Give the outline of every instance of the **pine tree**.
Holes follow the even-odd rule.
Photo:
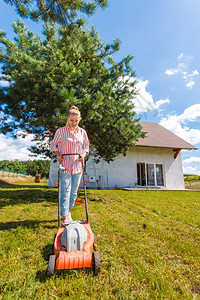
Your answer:
[[[104,44],[94,29],[88,31],[78,26],[62,26],[58,27],[49,23],[44,24],[44,39],[34,35],[20,19],[13,25],[16,36],[14,43],[7,38],[4,32],[0,31],[0,42],[2,46],[0,50],[0,61],[3,65],[2,69],[3,79],[9,82],[9,86],[0,88],[0,103],[5,116],[1,124],[1,132],[5,133],[9,132],[15,134],[18,129],[23,130],[24,134],[33,133],[38,146],[32,148],[32,152],[45,154],[51,157],[51,153],[45,139],[48,134],[52,138],[57,128],[65,125],[67,113],[72,104],[78,106],[82,115],[81,125],[87,131],[93,153],[97,160],[101,157],[110,162],[118,155],[122,153],[135,143],[141,135],[141,126],[137,124],[133,110],[132,100],[135,94],[135,81],[128,78],[134,78],[135,73],[130,66],[131,57],[127,56],[118,63],[113,60],[112,55],[119,50],[120,44],[118,38],[111,44]]]
[[[11,5],[15,5],[16,9],[18,13],[21,17],[30,17],[34,20],[38,21],[40,20],[49,21],[49,20],[65,25],[70,25],[75,24],[81,26],[84,22],[84,18],[80,18],[80,12],[87,15],[91,15],[95,12],[98,7],[104,8],[108,5],[107,0],[85,0],[87,1],[79,0],[20,0],[3,0],[7,3]]]

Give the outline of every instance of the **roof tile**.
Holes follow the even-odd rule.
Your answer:
[[[196,150],[197,148],[190,144],[173,133],[160,125],[158,123],[148,122],[144,122],[140,121],[139,124],[143,127],[142,132],[146,132],[146,136],[144,139],[140,138],[136,144],[136,146],[157,147],[165,148],[182,149],[194,149]]]

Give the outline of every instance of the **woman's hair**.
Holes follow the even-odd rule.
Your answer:
[[[78,115],[80,118],[81,121],[81,114],[79,110],[76,106],[72,106],[69,111],[68,113],[67,120],[65,127],[67,127],[69,125],[68,120],[68,118],[72,115]]]

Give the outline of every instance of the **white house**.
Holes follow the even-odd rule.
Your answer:
[[[192,150],[197,148],[180,138],[168,130],[156,123],[146,122],[139,122],[143,128],[142,131],[146,133],[146,137],[138,141],[134,147],[130,148],[126,156],[120,155],[114,161],[109,164],[102,159],[98,164],[94,163],[91,156],[87,162],[86,169],[86,177],[88,181],[87,186],[89,188],[111,189],[118,188],[143,188],[172,189],[181,190],[185,189],[184,184],[184,180],[182,166],[181,150],[183,149]],[[55,186],[57,179],[57,163],[50,162],[49,188]]]

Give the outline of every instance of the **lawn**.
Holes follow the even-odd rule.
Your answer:
[[[57,227],[57,190],[47,188],[44,184],[22,183],[5,184],[1,182],[0,187],[0,204],[1,208],[0,221],[0,250],[0,299],[122,299],[200,299],[200,192],[178,191],[153,191],[147,190],[135,191],[113,190],[88,190],[88,204],[90,224],[96,236],[98,250],[101,256],[101,272],[95,278],[90,270],[69,270],[55,275],[50,279],[45,278],[48,261],[48,255],[52,253],[52,246]],[[78,202],[72,214],[74,219],[84,219],[84,205]],[[81,190],[79,198],[83,200],[83,194]]]

